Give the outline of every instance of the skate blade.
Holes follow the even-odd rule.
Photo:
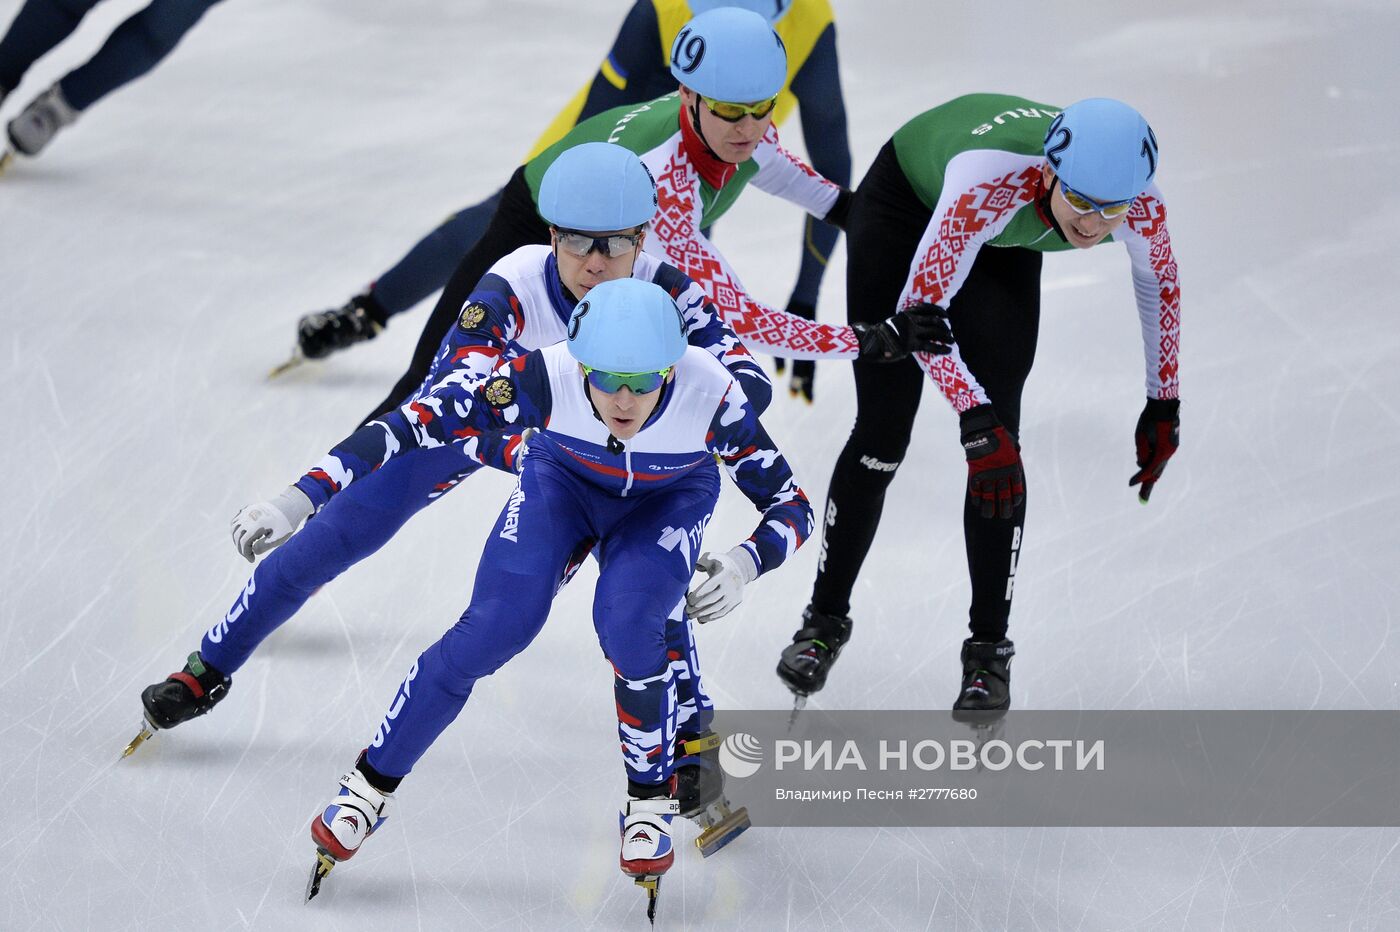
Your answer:
[[[337,862],[323,849],[317,848],[317,859],[308,881],[305,896],[305,902],[309,903],[319,893],[322,880],[329,874]]]
[[[787,725],[787,729],[789,733],[793,730],[800,712],[805,708],[807,701],[807,694],[795,693],[793,708],[790,714]]]
[[[132,754],[147,740],[153,736],[154,730],[150,724],[143,721],[141,730],[126,746],[121,755],[121,759],[124,759]]]
[[[661,879],[663,875],[653,874],[634,876],[634,883],[646,890],[648,898],[647,911],[647,917],[652,926],[654,926]]]
[[[304,364],[307,360],[298,347],[294,349],[289,359],[270,370],[267,376],[267,380],[272,380],[277,378],[287,372]]]
[[[745,806],[728,812],[723,818],[707,827],[695,840],[695,844],[703,857],[708,858],[729,844],[750,827],[751,822]]]
[[[15,157],[15,150],[6,148],[0,156],[0,176],[2,176],[10,169]]]

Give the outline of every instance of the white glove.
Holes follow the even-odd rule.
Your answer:
[[[290,486],[274,499],[246,506],[238,512],[231,522],[232,540],[239,553],[250,563],[255,562],[255,557],[276,547],[288,538],[315,510],[308,496],[294,486]]]
[[[523,471],[525,457],[529,450],[529,444],[533,437],[540,432],[537,428],[531,427],[525,429],[521,435],[521,442],[516,452],[514,465],[517,475]]]
[[[697,563],[696,569],[707,574],[707,578],[688,593],[686,601],[691,617],[699,623],[703,624],[725,616],[741,603],[745,585],[758,577],[758,570],[752,557],[744,547],[737,547],[726,553],[717,555],[704,552]]]

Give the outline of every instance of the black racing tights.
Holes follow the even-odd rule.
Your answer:
[[[445,287],[423,330],[408,368],[387,396],[361,421],[363,425],[405,402],[422,384],[428,375],[443,340],[460,315],[462,308],[480,280],[498,260],[524,245],[550,243],[549,227],[539,215],[525,179],[523,166],[516,170],[503,190],[500,202],[480,240],[461,261]]]
[[[811,602],[816,610],[842,616],[850,611],[850,594],[878,527],[886,490],[906,452],[926,376],[913,360],[890,364],[857,361],[853,365],[857,396],[857,422],[834,468],[824,520],[824,540]],[[949,309],[950,322],[964,363],[982,386],[1008,433],[1018,436],[1022,387],[1033,363],[1038,330],[1040,254],[1027,249],[983,247]],[[898,163],[892,144],[886,144],[862,181],[852,205],[848,228],[847,304],[850,323],[880,321],[894,310],[932,212],[918,199]],[[1025,512],[1024,502],[1010,519],[983,519],[969,501],[963,481],[964,531],[972,594],[969,626],[975,639],[997,641],[1005,637]],[[958,435],[950,429],[949,443],[958,443]]]

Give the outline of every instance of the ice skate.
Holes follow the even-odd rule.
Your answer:
[[[206,713],[224,697],[231,684],[231,679],[204,663],[199,653],[190,654],[183,669],[172,674],[160,683],[150,685],[142,692],[143,724],[141,732],[127,745],[122,754],[123,758],[129,756],[158,730],[168,729]]]
[[[814,390],[815,362],[811,360],[795,360],[792,365],[792,372],[788,387],[790,397],[803,399],[807,405],[813,404]]]
[[[998,642],[976,641],[970,638],[963,642],[961,657],[963,668],[963,679],[959,695],[953,706],[953,718],[957,721],[974,725],[990,725],[999,720],[1010,707],[1009,682],[1009,665],[1015,653],[1013,641],[1005,639]]]
[[[752,825],[745,807],[734,808],[723,792],[724,776],[717,755],[722,739],[710,730],[702,734],[679,742],[675,770],[680,815],[696,823],[702,830],[695,842],[703,857],[709,857],[730,843]]]
[[[850,617],[830,615],[818,611],[809,604],[803,613],[803,627],[794,634],[792,643],[784,649],[777,670],[778,676],[795,696],[793,714],[788,724],[791,728],[798,712],[805,706],[807,697],[823,688],[830,671],[851,633],[852,623]]]
[[[305,898],[308,902],[319,893],[322,881],[337,863],[350,859],[359,849],[365,839],[380,827],[385,820],[387,807],[394,796],[376,791],[357,768],[340,779],[340,789],[337,795],[311,825],[311,836],[317,847],[317,858],[308,881]]]
[[[60,129],[71,124],[77,119],[78,113],[66,100],[59,85],[55,84],[38,96],[17,116],[9,122],[7,129],[8,140],[11,150],[7,155],[12,157],[14,152],[30,157],[36,156],[45,148]]]
[[[679,799],[672,797],[658,797],[642,799],[630,797],[621,816],[621,840],[620,865],[623,873],[633,878],[635,884],[646,890],[648,897],[647,917],[654,926],[660,880],[673,864],[674,854],[670,833],[671,820],[680,813]]]

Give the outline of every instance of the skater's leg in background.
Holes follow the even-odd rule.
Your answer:
[[[70,35],[99,0],[26,0],[0,42],[0,90],[11,91],[17,87],[25,73],[32,64]]]
[[[521,166],[503,189],[499,206],[478,243],[459,263],[433,310],[415,348],[409,367],[384,399],[361,421],[362,425],[395,407],[420,387],[427,376],[444,337],[457,320],[463,306],[481,278],[496,261],[523,245],[549,242],[549,228],[538,215]]]
[[[1019,439],[1022,389],[1033,364],[1038,332],[1041,253],[1019,248],[982,249],[961,291],[950,304],[949,315],[962,358],[985,391],[1005,429]],[[972,593],[969,625],[975,641],[997,642],[1006,637],[1016,562],[1020,555],[1026,508],[1025,500],[1014,509],[1012,519],[984,518],[964,491],[964,530]]]
[[[65,98],[74,109],[82,111],[107,94],[148,72],[170,53],[185,34],[217,0],[153,0],[148,6],[122,23],[88,62],[68,74],[59,82]]]
[[[912,359],[898,363],[884,364],[853,362],[857,399],[856,423],[834,469],[823,519],[823,540],[811,608],[829,616],[842,617],[849,612],[851,591],[878,527],[885,491],[904,457],[925,379]],[[852,204],[849,223],[847,289],[848,317],[851,323],[876,322],[893,312],[930,213],[922,209],[911,211],[909,205],[919,203],[896,160],[892,146],[886,145],[868,172]]]
[[[379,550],[411,517],[454,486],[456,481],[479,468],[455,446],[413,451],[392,460],[374,474],[348,486],[284,544],[264,557],[224,618],[206,633],[200,651],[204,661],[228,676],[238,670],[263,640],[295,614],[314,592],[354,564]]]
[[[365,761],[380,775],[399,779],[405,776],[465,705],[477,680],[498,670],[532,641],[545,623],[556,585],[571,554],[591,530],[574,491],[579,482],[559,467],[538,458],[528,461],[520,479],[520,495],[512,495],[498,517],[479,561],[470,605],[453,627],[420,655],[393,700],[366,753]],[[509,538],[501,533],[508,513],[516,520],[515,532]]]
[[[459,264],[481,239],[500,203],[502,192],[498,191],[485,200],[455,213],[422,239],[401,259],[374,282],[369,291],[388,318],[408,310],[446,285]]]

